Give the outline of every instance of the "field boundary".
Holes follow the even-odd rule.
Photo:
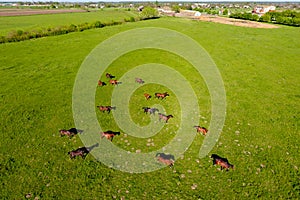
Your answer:
[[[71,13],[88,12],[87,10],[79,9],[42,9],[0,9],[0,16],[17,16],[30,15],[47,14],[54,14]]]

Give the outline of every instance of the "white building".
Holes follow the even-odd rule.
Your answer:
[[[276,7],[274,6],[257,6],[253,9],[252,13],[257,13],[255,14],[261,15],[266,14],[264,13],[275,11]]]

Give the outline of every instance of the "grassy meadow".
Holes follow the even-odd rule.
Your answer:
[[[175,18],[159,18],[161,19],[143,21],[56,36],[0,45],[0,129],[2,138],[0,144],[0,199],[25,199],[25,195],[31,193],[31,199],[101,199],[282,199],[300,199],[299,119],[300,41],[298,28],[282,26],[276,29],[257,29]],[[199,160],[198,155],[204,136],[197,134],[193,143],[183,156],[177,159],[173,168],[166,167],[160,170],[143,174],[127,173],[112,169],[97,161],[91,154],[84,158],[69,159],[67,152],[83,145],[78,135],[72,138],[60,137],[58,130],[74,127],[72,108],[72,91],[77,72],[85,58],[96,45],[108,38],[123,31],[143,27],[162,27],[178,31],[194,39],[208,52],[220,70],[226,91],[227,112],[225,125],[217,144],[211,152],[227,158],[235,166],[235,170],[221,171],[213,164],[209,156]],[[174,68],[187,78],[197,94],[202,116],[198,124],[209,126],[211,113],[210,106],[210,95],[202,78],[196,74],[190,63],[178,56],[168,52],[152,49],[133,51],[114,61],[107,71],[119,77],[134,66],[149,63],[162,63]],[[122,134],[114,138],[113,143],[124,149],[134,152],[139,149],[143,152],[148,152],[165,145],[172,139],[176,126],[180,121],[180,117],[172,119],[158,134],[151,138],[155,146],[147,146],[147,139],[140,139]],[[162,86],[149,83],[136,90],[130,101],[130,111],[134,122],[145,126],[150,120],[136,104],[141,105],[145,104],[144,91],[154,92],[168,90]],[[168,112],[180,115],[180,108],[175,96],[171,93],[164,103],[152,98],[151,102],[163,104]],[[98,89],[95,96],[98,104],[108,104],[113,87],[108,85]],[[98,112],[97,116],[101,125],[106,129],[118,130],[117,124],[112,121],[112,116]],[[4,32],[13,28],[32,27],[39,23],[41,16],[30,16],[32,21],[27,25],[1,25],[0,32]],[[55,15],[46,16],[49,25],[63,21]],[[28,16],[13,17],[21,21]],[[74,12],[63,16],[74,16]],[[76,15],[85,15],[85,13],[76,13]],[[71,20],[67,23],[76,23]]]

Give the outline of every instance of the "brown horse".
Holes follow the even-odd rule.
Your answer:
[[[167,123],[169,122],[167,121],[171,118],[173,118],[173,115],[165,115],[161,113],[157,113],[159,114],[159,121],[163,120]]]
[[[144,93],[144,95],[147,101],[148,100],[152,97],[150,94],[146,93]]]
[[[68,155],[69,153],[71,159],[75,158],[76,156],[80,156],[84,159],[89,152],[87,148],[86,147],[83,147],[79,148],[75,150],[68,152]]]
[[[195,127],[198,133],[202,133],[202,135],[206,136],[206,135],[208,131],[205,127],[198,126],[194,126],[194,129]]]
[[[144,82],[141,78],[135,78],[135,82],[141,84],[145,83]]]
[[[117,85],[122,83],[116,80],[111,80],[109,81],[111,85]]]
[[[234,165],[230,164],[226,158],[223,158],[215,154],[213,154],[212,153],[211,158],[213,158],[213,165],[217,165],[221,166],[221,170],[226,169],[227,172],[230,168],[234,169]]]
[[[112,131],[109,130],[109,131],[99,133],[101,134],[101,138],[105,138],[103,137],[107,138],[107,139],[112,141],[114,137],[114,136],[119,135],[120,135],[120,132],[116,132]]]
[[[157,153],[156,156],[157,160],[162,163],[165,164],[170,167],[174,166],[174,156],[170,155],[167,155],[163,153]]]
[[[168,96],[170,95],[166,92],[164,93],[155,93],[155,97],[159,99],[159,98],[163,99]]]
[[[115,78],[115,76],[111,75],[113,74],[107,73],[106,72],[106,77],[110,79]]]
[[[107,106],[98,106],[96,107],[100,109],[99,110],[103,112],[107,111],[107,113],[110,113],[111,110],[115,110],[116,108],[117,107]]]
[[[108,85],[106,83],[101,81],[100,79],[98,82],[98,86],[102,87],[103,86]]]
[[[65,135],[69,136],[71,138],[78,133],[77,129],[76,128],[72,128],[68,130],[63,129],[59,130],[59,131],[61,137]]]

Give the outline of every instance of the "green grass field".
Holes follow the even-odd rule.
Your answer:
[[[73,24],[76,25],[88,22],[102,21],[100,22],[104,23],[114,21],[122,21],[126,18],[127,19],[137,16],[137,12],[114,9],[105,9],[103,10],[89,12],[77,13],[50,14],[39,15],[19,16],[12,16],[0,17],[0,35],[4,37],[8,33],[15,30],[31,31],[36,29],[69,25]]]
[[[15,43],[0,44],[0,84],[0,128],[2,138],[0,144],[0,165],[1,199],[25,199],[25,195],[29,193],[41,199],[135,199],[300,199],[299,118],[299,89],[300,47],[299,28],[281,27],[277,29],[256,29],[174,18],[156,19],[50,37]],[[166,167],[160,170],[143,174],[127,173],[110,168],[99,162],[91,154],[84,160],[80,158],[71,160],[66,153],[83,145],[78,135],[71,139],[59,136],[58,130],[73,127],[72,98],[73,87],[77,72],[85,58],[96,45],[110,37],[123,31],[143,27],[161,27],[178,31],[194,39],[208,52],[220,70],[226,91],[227,112],[225,125],[217,144],[211,152],[227,158],[235,166],[235,170],[219,171],[208,156],[200,160],[198,156],[204,136],[197,134],[193,143],[183,156],[177,159],[173,168]],[[180,72],[189,80],[197,95],[202,117],[199,123],[208,126],[211,117],[210,96],[203,79],[195,73],[188,62],[173,54],[159,50],[150,49],[131,52],[119,58],[109,67],[108,71],[119,77],[134,66],[149,63],[160,63],[169,65]],[[122,148],[134,152],[140,148],[143,152],[152,151],[170,141],[180,119],[174,117],[158,134],[151,138],[155,146],[147,146],[147,139],[139,139],[123,134],[114,138],[113,143]],[[166,90],[162,86],[147,84],[136,91],[130,101],[130,110],[134,122],[144,125],[150,121],[136,104],[141,105],[146,101],[141,95],[144,91]],[[109,85],[97,89],[96,98],[98,104],[108,104],[113,87]],[[167,111],[179,115],[178,101],[170,91],[170,97],[163,103]],[[106,128],[117,130],[117,125],[110,121],[113,116],[97,112],[99,123]],[[17,27],[3,26],[1,31]],[[154,104],[161,102],[153,99]]]

